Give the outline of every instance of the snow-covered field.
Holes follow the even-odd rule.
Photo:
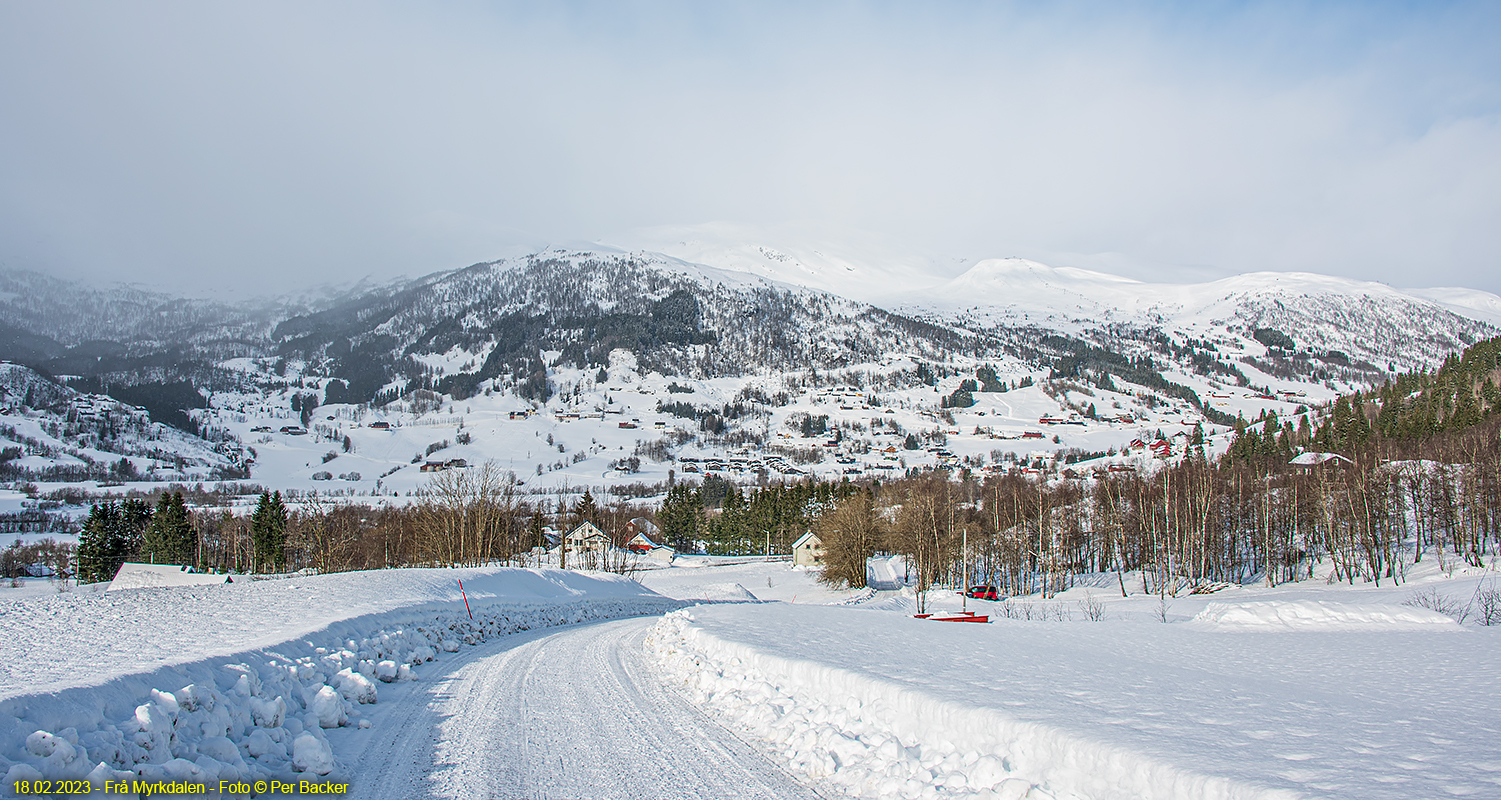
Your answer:
[[[1139,593],[1122,599],[1115,575],[1048,600],[969,601],[969,608],[994,615],[993,625],[949,624],[912,619],[912,599],[890,592],[857,607],[707,606],[676,612],[659,624],[648,645],[682,690],[831,792],[866,797],[1151,798],[1389,798],[1501,796],[1501,703],[1494,688],[1501,628],[1470,625],[1404,602],[1429,589],[1465,604],[1483,582],[1501,583],[1494,572],[1458,570],[1448,578],[1426,563],[1427,571],[1400,587],[1330,585],[1321,580],[1269,589],[1238,586],[1207,595],[1161,599]],[[958,608],[959,598],[948,594],[935,607]]]
[[[646,587],[661,594],[679,599],[712,601],[749,600],[807,605],[842,604],[869,598],[870,593],[862,590],[835,589],[819,583],[817,571],[794,566],[786,561],[766,561],[757,557],[711,557],[681,556],[674,560],[672,568],[642,572],[637,579]]]
[[[877,559],[870,570],[880,590],[831,589],[788,562],[694,557],[627,579],[546,569],[397,570],[116,592],[72,591],[0,601],[0,766],[12,781],[40,776],[214,781],[236,777],[348,779],[354,797],[431,796],[767,797],[819,796],[999,798],[1412,798],[1501,796],[1501,702],[1493,685],[1500,632],[1412,603],[1420,595],[1464,605],[1501,580],[1496,571],[1439,564],[1431,555],[1400,585],[1340,585],[1317,579],[1273,588],[1224,586],[1209,594],[1162,598],[1140,592],[1140,575],[1099,575],[1056,597],[967,602],[993,624],[948,624],[911,618],[916,604],[899,563]],[[959,596],[935,591],[927,599],[937,611],[960,608]],[[665,612],[663,619],[576,625]]]

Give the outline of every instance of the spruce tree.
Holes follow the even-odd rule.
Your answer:
[[[580,500],[574,508],[574,512],[580,523],[587,522],[597,525],[598,512],[596,502],[590,490],[586,489]]]
[[[531,516],[530,522],[528,530],[529,537],[534,547],[546,547],[543,515],[539,512],[534,512]]]
[[[93,506],[81,533],[77,553],[79,579],[80,583],[92,583],[112,579],[119,567],[126,559],[119,551],[119,539],[120,515],[118,507],[112,502]]]
[[[686,484],[678,484],[670,489],[665,499],[658,517],[663,535],[674,548],[680,552],[692,551],[699,528],[700,512],[700,503],[698,492]]]
[[[285,564],[285,552],[287,512],[278,491],[274,493],[263,492],[256,510],[251,517],[251,536],[255,559],[255,569],[263,572],[270,568],[282,569]]]
[[[195,560],[197,546],[196,533],[192,527],[181,493],[175,492],[170,494],[163,492],[159,499],[156,510],[145,532],[143,544],[143,554],[150,563],[165,564],[192,565]]]

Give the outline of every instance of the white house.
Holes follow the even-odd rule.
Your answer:
[[[610,546],[610,537],[586,520],[566,535],[565,540],[569,552],[602,552]]]
[[[811,567],[822,567],[825,553],[824,544],[816,533],[809,531],[794,542],[793,547],[793,561],[795,565]]]

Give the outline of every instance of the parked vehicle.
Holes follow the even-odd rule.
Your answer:
[[[967,597],[975,599],[995,600],[999,599],[997,588],[993,586],[978,585],[980,586],[972,586],[964,593]]]

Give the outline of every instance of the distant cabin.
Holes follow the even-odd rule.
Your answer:
[[[373,422],[367,427],[372,429],[381,430],[389,430],[390,426],[389,422],[381,421]]]
[[[822,567],[825,553],[824,545],[821,539],[817,534],[810,531],[806,533],[793,543],[793,564],[808,567]]]
[[[1349,459],[1339,454],[1308,451],[1297,456],[1288,462],[1291,465],[1301,466],[1306,468],[1327,465],[1342,466],[1354,463]]]

